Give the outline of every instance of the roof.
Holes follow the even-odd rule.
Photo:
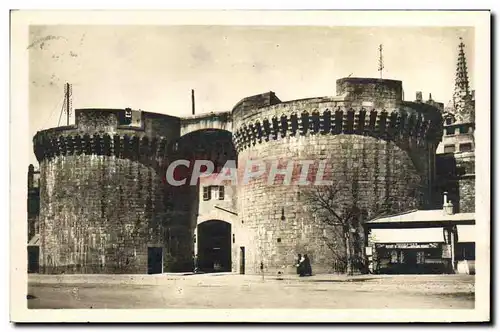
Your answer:
[[[436,210],[415,210],[401,214],[383,217],[378,218],[370,220],[365,223],[369,224],[396,223],[409,223],[434,222],[446,222],[469,221],[475,221],[475,213],[465,213],[447,214],[441,209]]]

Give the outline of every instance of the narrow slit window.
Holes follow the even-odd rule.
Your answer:
[[[210,200],[211,198],[211,191],[209,186],[205,186],[204,188],[203,186],[203,200],[206,201]]]
[[[220,200],[224,200],[224,193],[225,195],[224,191],[224,189],[225,191],[224,186],[219,186],[218,191],[218,199]]]

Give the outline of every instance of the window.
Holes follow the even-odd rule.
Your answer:
[[[445,145],[444,148],[444,153],[451,153],[455,152],[455,145]]]
[[[467,242],[469,243],[458,243],[457,246],[457,254],[456,256],[457,260],[475,260],[475,243],[471,243]]]
[[[390,257],[390,263],[396,264],[394,263],[399,263],[398,251],[394,250],[392,252],[391,250]]]
[[[425,262],[425,252],[423,251],[419,251],[416,256],[417,264],[424,264]]]
[[[211,186],[212,196],[213,199],[218,200],[219,200],[219,191],[218,186]]]
[[[203,200],[206,201],[210,200],[211,198],[211,190],[210,186],[207,186],[203,187]]]
[[[132,113],[131,109],[125,109],[122,116],[120,118],[120,125],[130,125],[132,121]]]
[[[454,128],[450,127],[446,127],[448,128],[445,128],[445,134],[448,135],[454,135],[454,131],[455,132]]]
[[[467,126],[462,126],[459,128],[459,132],[462,134],[464,134],[468,133],[469,129]]]
[[[211,200],[212,198],[216,200],[224,200],[224,186],[206,186],[204,187],[203,188],[203,200],[206,201]]]
[[[470,143],[464,143],[459,145],[459,151],[461,152],[465,152],[472,151],[472,144]]]
[[[224,200],[224,186],[219,186],[218,191],[218,199],[220,200]]]
[[[456,167],[456,175],[460,176],[466,174],[466,170],[465,167],[461,166],[460,167]]]
[[[445,121],[446,125],[450,125],[454,123],[452,122],[454,122],[452,117],[447,117]]]
[[[141,127],[142,123],[142,113],[139,109],[139,111],[132,110],[128,108],[126,108],[126,109],[119,112],[118,116],[119,124],[120,126],[137,127]]]

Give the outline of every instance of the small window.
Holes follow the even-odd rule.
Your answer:
[[[459,132],[462,134],[464,134],[468,133],[468,127],[464,126],[463,126],[459,128]]]
[[[445,134],[448,135],[454,135],[455,131],[454,128],[450,127],[446,128],[445,129]]]
[[[118,116],[119,124],[119,125],[123,126],[134,127],[140,128],[142,124],[142,113],[139,109],[139,111],[132,110],[128,108],[127,109],[120,111]]]
[[[210,200],[211,198],[211,191],[209,186],[205,186],[204,188],[203,186],[203,200],[206,201]]]
[[[390,263],[394,264],[399,263],[398,251],[393,250],[392,252],[391,250],[390,257]]]
[[[466,174],[466,170],[465,167],[461,166],[460,167],[456,167],[456,175],[461,176],[461,175],[465,175]]]
[[[472,151],[472,144],[470,143],[463,143],[465,144],[460,144],[459,149],[460,152],[467,152]]]
[[[129,109],[125,109],[120,118],[120,125],[130,125],[132,121],[132,111]]]
[[[455,151],[455,145],[445,145],[444,148],[444,153],[454,153]]]
[[[419,252],[417,252],[416,261],[417,259],[417,264],[424,264],[425,262],[425,252],[421,251]]]
[[[219,186],[218,191],[218,199],[220,200],[224,200],[224,186]]]
[[[446,118],[445,122],[448,126],[449,125],[453,124],[453,119],[452,117],[447,117],[449,118]]]

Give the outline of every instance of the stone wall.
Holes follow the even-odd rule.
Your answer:
[[[319,221],[312,215],[311,193],[316,189],[312,185],[302,186],[293,184],[300,176],[300,167],[295,167],[291,186],[283,185],[278,175],[277,182],[272,185],[267,184],[268,172],[246,185],[240,183],[238,195],[238,218],[243,222],[237,235],[239,245],[242,236],[249,238],[245,241],[247,256],[247,269],[249,273],[258,273],[261,260],[268,271],[276,271],[293,272],[293,265],[297,255],[307,253],[311,258],[315,272],[333,272],[335,258],[343,255],[342,238],[337,238],[339,233],[332,234],[332,229]],[[420,190],[425,182],[425,175],[419,173],[407,153],[400,149],[393,143],[362,136],[341,134],[333,136],[293,137],[270,143],[257,145],[239,153],[239,165],[243,168],[247,160],[265,158],[281,160],[281,168],[288,162],[296,162],[304,160],[327,161],[324,180],[332,180],[337,184],[343,180],[349,188],[355,182],[359,189],[356,201],[359,206],[367,210],[375,209],[387,198],[395,198],[398,210],[402,211],[417,208],[424,193]],[[309,168],[309,180],[314,182],[314,175],[318,167],[317,163]],[[350,197],[350,193],[343,190],[339,194],[339,199]],[[334,245],[333,253],[329,245]]]
[[[352,77],[350,78],[344,78],[337,80],[336,86],[337,96],[343,96],[344,100],[353,106],[365,106],[379,108],[393,108],[398,106],[403,99],[402,96],[402,82],[400,81],[383,79],[367,78],[358,78]]]
[[[475,153],[473,152],[456,153],[455,156],[457,167],[457,177],[459,192],[459,212],[475,212]]]
[[[136,125],[128,127],[120,124],[120,117],[124,110],[76,110],[76,122],[74,126],[60,127],[38,132],[34,139],[35,152],[40,164],[40,268],[42,273],[147,273],[148,259],[148,246],[163,247],[165,255],[172,251],[184,252],[182,245],[184,232],[176,231],[175,221],[179,222],[178,218],[172,218],[172,205],[167,194],[170,189],[165,184],[163,175],[168,153],[172,148],[170,144],[179,136],[179,119],[141,111]],[[171,269],[169,260],[164,260],[165,270]]]
[[[427,104],[405,103],[401,102],[402,88],[400,81],[349,78],[337,81],[339,98],[315,98],[293,101],[241,111],[233,114],[233,136],[238,153],[238,170],[241,175],[249,160],[266,159],[268,171],[272,161],[278,161],[280,167],[286,167],[287,163],[309,160],[315,161],[308,173],[314,175],[321,161],[326,162],[325,179],[332,179],[335,186],[339,185],[349,191],[356,187],[356,197],[344,191],[339,197],[349,200],[369,214],[377,213],[383,202],[391,202],[393,211],[401,212],[430,205],[432,201],[432,185],[435,167],[434,161],[435,149],[441,138],[441,116],[438,110]],[[343,249],[342,235],[337,229],[325,226],[312,212],[311,191],[315,187],[294,184],[287,186],[280,183],[268,184],[266,176],[267,172],[263,176],[238,185],[238,222],[235,228],[237,240],[236,247],[244,246],[246,251],[246,273],[259,273],[261,261],[266,271],[293,273],[297,254],[309,254],[315,272],[333,272]],[[298,180],[300,167],[293,170],[293,179]],[[364,236],[361,230],[356,230],[355,237],[361,240]]]
[[[327,162],[323,178],[343,186],[344,196],[368,213],[376,214],[382,203],[391,202],[393,210],[400,211],[432,205],[434,192],[435,151],[443,133],[440,111],[431,105],[403,101],[401,81],[345,77],[337,82],[337,96],[283,102],[272,92],[245,98],[236,105],[231,112],[183,119],[151,113],[134,111],[132,123],[123,123],[124,114],[130,110],[76,110],[76,125],[50,129],[37,133],[34,139],[35,153],[40,163],[41,179],[40,189],[41,209],[40,213],[41,271],[47,273],[147,273],[147,246],[164,247],[164,271],[186,271],[191,269],[197,223],[212,217],[232,223],[232,271],[240,272],[241,247],[245,247],[246,273],[259,273],[261,261],[267,272],[293,273],[297,253],[310,255],[314,272],[333,272],[342,253],[343,240],[337,228],[327,227],[312,211],[311,193],[313,186],[283,185],[280,175],[274,184],[267,184],[268,169],[275,160],[281,168],[295,161],[292,182],[298,180],[301,169],[297,162],[312,160],[308,180],[313,181],[320,162]],[[221,202],[202,202],[199,185],[170,186],[166,181],[165,172],[170,162],[179,159],[210,159],[220,167],[232,158],[237,159],[238,173],[242,173],[249,160],[262,159],[267,161],[267,172],[247,184],[240,182],[226,191],[227,199]],[[455,183],[454,192],[468,210],[474,194],[473,182],[468,174]],[[189,177],[193,169],[186,169],[176,175]],[[359,228],[354,235],[361,240],[364,236]],[[216,204],[235,213],[217,209]]]
[[[163,246],[161,227],[164,221],[161,182],[154,169],[132,161],[111,156],[75,155],[61,156],[53,160],[42,161],[41,206],[40,234],[41,238],[41,270],[46,273],[147,273],[147,246]]]
[[[181,130],[180,135],[183,136],[196,131],[208,129],[217,129],[222,130],[231,131],[232,127],[232,118],[230,112],[219,112],[217,113],[211,113],[182,118],[181,121]]]

